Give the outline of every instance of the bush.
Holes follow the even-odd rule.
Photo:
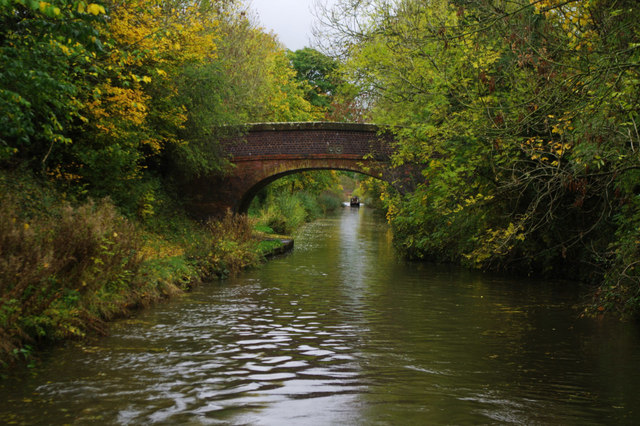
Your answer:
[[[290,234],[304,223],[316,219],[326,212],[341,206],[341,200],[331,193],[327,191],[321,194],[317,197],[307,192],[297,192],[292,194],[288,192],[280,192],[275,194],[271,194],[265,201],[262,207],[252,209],[253,214],[256,216],[259,224],[270,227],[275,233],[282,234]]]
[[[147,229],[125,218],[109,200],[89,201],[77,206],[60,200],[63,196],[32,176],[15,170],[11,173],[0,173],[0,364],[13,360],[32,357],[36,344],[63,339],[82,337],[88,332],[106,333],[106,321],[186,289],[206,275],[225,276],[260,262],[263,256],[258,243],[252,235],[252,222],[245,216],[234,216],[229,211],[221,221],[210,221],[203,225],[190,220],[177,204],[164,200],[155,214],[146,220]]]
[[[53,340],[70,337],[82,336],[88,329],[103,330],[103,320],[128,303],[134,292],[131,287],[143,259],[138,255],[141,240],[134,226],[118,214],[114,206],[107,199],[97,203],[90,201],[75,209],[67,204],[50,216],[22,217],[18,202],[10,194],[4,194],[0,211],[0,354],[6,354],[21,346],[23,341]]]
[[[322,216],[324,212],[322,207],[319,202],[319,198],[313,194],[304,191],[293,194],[298,198],[306,213],[306,221],[310,221]]]
[[[257,239],[253,235],[253,224],[246,215],[235,215],[228,210],[222,220],[210,219],[205,225],[205,238],[199,245],[192,247],[191,256],[198,261],[205,275],[223,277],[236,273],[245,268],[259,264],[261,257]]]
[[[326,191],[319,195],[317,201],[323,212],[326,213],[330,211],[334,211],[342,206],[342,202],[341,198],[332,192]]]

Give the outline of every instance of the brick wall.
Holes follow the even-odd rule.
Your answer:
[[[334,158],[362,158],[365,154],[373,153],[375,159],[383,161],[388,159],[392,151],[390,143],[391,139],[390,135],[378,135],[379,129],[375,126],[364,124],[342,123],[267,123],[248,126],[245,136],[231,139],[223,142],[223,150],[233,156],[237,161],[248,160],[255,158],[306,158],[320,156],[330,156]]]

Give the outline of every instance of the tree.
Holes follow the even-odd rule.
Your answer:
[[[390,204],[389,216],[399,246],[410,256],[453,260],[481,268],[517,270],[529,273],[550,273],[605,282],[600,293],[612,295],[598,308],[640,312],[640,281],[637,269],[638,213],[638,146],[640,136],[637,132],[639,56],[638,9],[634,2],[523,0],[513,2],[419,1],[345,1],[338,2],[339,13],[325,14],[330,34],[335,34],[332,50],[347,60],[343,69],[365,97],[374,121],[394,126],[399,142],[396,162],[421,162],[426,183],[404,198],[397,196]]]
[[[338,64],[331,58],[309,47],[306,47],[293,52],[288,50],[287,56],[296,72],[296,80],[307,83],[309,87],[305,95],[305,99],[313,105],[326,109],[330,106],[332,97],[336,94],[337,84],[334,74]]]
[[[149,214],[159,186],[158,176],[182,178],[211,173],[222,173],[228,163],[218,150],[217,143],[234,125],[252,121],[305,121],[319,118],[323,112],[304,99],[304,88],[297,80],[283,49],[272,36],[263,32],[248,18],[240,1],[135,0],[92,3],[81,1],[25,2],[27,1],[0,1],[0,54],[2,58],[0,89],[0,161],[11,162],[28,161],[33,168],[65,185],[78,195],[109,196],[129,214]]]
[[[36,169],[46,169],[59,146],[71,144],[69,129],[75,122],[83,119],[82,112],[81,94],[87,90],[86,79],[95,71],[92,67],[95,56],[102,48],[95,25],[104,16],[105,10],[101,3],[90,3],[74,1],[37,2],[4,0],[0,4],[0,160],[8,161],[13,158],[28,162]]]

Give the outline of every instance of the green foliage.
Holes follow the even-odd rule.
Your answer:
[[[258,206],[253,206],[251,212],[256,218],[261,225],[271,228],[275,233],[282,234],[290,234],[300,226],[340,207],[342,203],[340,197],[334,193],[329,191],[324,191],[317,195],[304,191],[290,193],[286,191],[275,191],[269,193],[264,201]]]
[[[260,224],[256,224],[258,225],[254,225],[254,230],[267,234],[273,234],[274,232],[274,230],[270,227],[266,225]]]
[[[218,150],[214,141],[229,135],[225,134],[224,126],[241,124],[240,120],[241,116],[226,106],[226,100],[233,96],[229,93],[232,89],[218,61],[196,67],[188,66],[180,70],[180,74],[176,76],[172,84],[178,87],[179,96],[178,100],[187,112],[187,120],[183,128],[179,132],[181,139],[187,142],[172,145],[168,157],[172,162],[172,170],[186,177],[198,176],[221,171],[228,163]]]
[[[337,208],[341,205],[340,195],[335,192],[339,190],[338,172],[330,171],[315,171],[289,175],[277,180],[262,190],[253,200],[249,210],[250,215],[256,217],[259,224],[272,228],[277,234],[290,234],[301,225]]]
[[[298,81],[282,47],[247,18],[241,2],[135,0],[118,2],[0,0],[0,221],[0,356],[26,353],[25,343],[76,337],[90,331],[103,331],[105,320],[174,293],[206,275],[226,275],[261,260],[256,241],[234,231],[243,227],[228,217],[222,225],[211,223],[205,228],[185,217],[175,186],[194,176],[224,171],[229,163],[218,150],[218,142],[234,125],[248,121],[313,120],[323,113],[304,99],[304,88]],[[31,172],[52,183],[53,190],[43,182],[33,183]]]
[[[616,231],[615,238],[610,244],[606,253],[610,265],[605,276],[605,282],[594,294],[592,312],[613,312],[624,317],[636,316],[640,309],[640,196],[636,195],[623,206],[620,213],[615,216],[614,220],[618,226]]]
[[[91,14],[79,14],[74,7],[75,2],[60,1],[51,3],[11,1],[0,4],[0,126],[0,161],[16,156],[33,163],[33,167],[44,168],[55,147],[62,144],[69,144],[71,140],[68,130],[73,122],[80,119],[82,106],[78,97],[88,82],[84,79],[91,71],[91,64],[100,46],[93,41],[98,33],[93,25],[98,18]]]
[[[260,214],[259,221],[272,228],[276,233],[283,234],[289,234],[306,222],[307,216],[307,212],[301,199],[298,197],[288,193],[282,193],[275,197],[271,198],[267,203],[267,208]]]
[[[341,11],[353,11],[355,15],[329,16],[330,31],[337,35],[335,48],[347,59],[342,70],[359,88],[364,102],[370,106],[373,122],[392,125],[399,141],[395,163],[418,162],[426,183],[405,197],[385,195],[389,205],[388,215],[399,247],[409,256],[460,262],[474,267],[553,275],[604,283],[602,294],[609,294],[599,309],[638,313],[636,263],[637,255],[638,176],[640,53],[639,9],[634,1],[561,2],[557,0],[500,2],[417,1],[413,0],[364,2],[345,0],[338,3]]]
[[[378,211],[387,213],[388,205],[389,192],[393,192],[393,191],[386,182],[372,177],[367,177],[360,181],[358,187],[353,191],[353,195],[358,196],[362,199],[366,199],[366,203],[367,207],[372,208]]]
[[[296,80],[308,83],[309,87],[305,94],[305,98],[313,105],[327,109],[330,105],[332,96],[335,94],[337,87],[336,77],[333,75],[337,67],[337,62],[332,58],[323,54],[312,48],[306,47],[296,51],[288,51],[287,56],[296,72]]]
[[[221,20],[221,31],[224,35],[219,44],[219,58],[229,86],[228,95],[225,100],[225,107],[238,117],[238,121],[249,122],[310,121],[321,118],[323,111],[304,98],[305,86],[296,79],[296,74],[283,49],[274,37],[256,28],[242,11],[237,14],[228,16]]]
[[[314,49],[306,47],[293,52],[288,50],[287,56],[296,72],[296,78],[302,85],[305,92],[304,98],[322,111],[326,120],[341,122],[365,122],[365,108],[363,103],[358,102],[359,94],[359,88],[351,83],[340,71],[339,64],[337,60]]]
[[[341,194],[337,194],[336,192],[327,190],[322,192],[317,198],[317,202],[322,210],[322,214],[325,214],[329,212],[334,211],[341,207],[342,203]]]

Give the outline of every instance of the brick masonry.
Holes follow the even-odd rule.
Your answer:
[[[263,157],[286,156],[286,158],[307,158],[312,156],[331,155],[355,158],[361,158],[367,154],[372,153],[376,159],[387,162],[392,151],[390,136],[380,135],[379,130],[376,126],[365,124],[341,123],[273,123],[271,124],[259,124],[247,127],[245,135],[228,140],[223,143],[223,150],[229,154],[237,161],[248,160],[254,157]]]
[[[200,217],[218,216],[228,209],[242,213],[246,212],[253,197],[267,184],[285,175],[307,170],[327,169],[355,171],[380,178],[395,184],[410,177],[406,173],[389,167],[390,156],[393,152],[393,139],[390,134],[382,133],[377,126],[368,124],[311,122],[307,123],[263,123],[248,125],[240,130],[241,136],[230,137],[220,143],[221,148],[229,157],[235,168],[225,177],[217,176],[202,177],[192,181],[185,189],[193,215]]]

